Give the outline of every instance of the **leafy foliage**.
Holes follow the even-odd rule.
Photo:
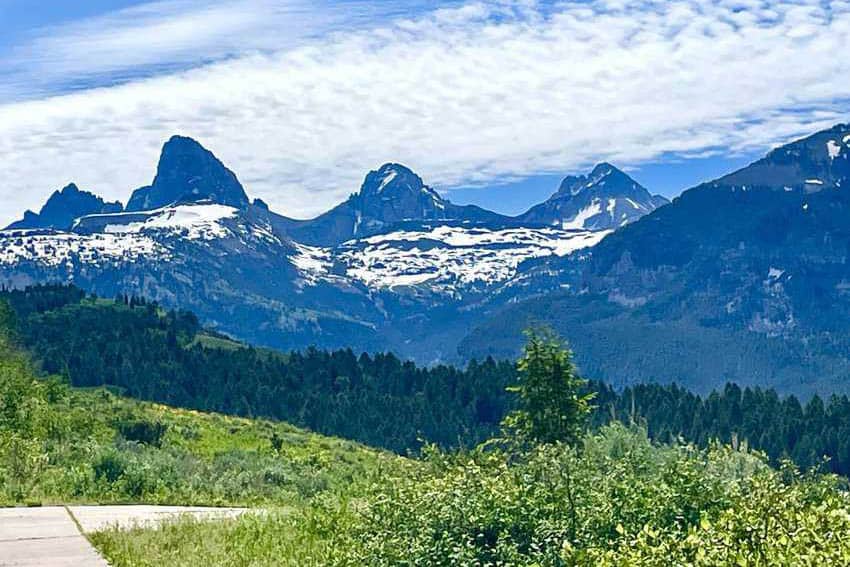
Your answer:
[[[477,565],[598,566],[653,565],[842,565],[850,561],[850,518],[843,484],[837,477],[798,473],[791,465],[779,470],[771,469],[760,455],[717,445],[703,450],[687,444],[653,445],[642,429],[613,425],[584,438],[581,450],[561,444],[540,446],[519,462],[497,452],[431,453],[425,465],[409,476],[386,478],[376,483],[363,498],[353,501],[314,500],[311,506],[293,514],[249,517],[226,523],[177,522],[160,530],[110,531],[96,535],[95,541],[117,565],[187,564],[304,565],[412,565],[457,566]]]
[[[593,393],[586,393],[587,381],[579,377],[572,362],[572,354],[552,332],[531,330],[528,334],[528,340],[517,366],[519,371],[519,384],[508,388],[509,392],[519,394],[519,408],[507,415],[502,426],[515,437],[536,444],[546,444],[560,442],[575,444],[581,436],[591,410],[590,401],[595,397]]]
[[[156,447],[160,447],[167,429],[166,425],[159,421],[153,421],[145,419],[138,419],[130,417],[116,421],[116,428],[118,432],[124,439]]]

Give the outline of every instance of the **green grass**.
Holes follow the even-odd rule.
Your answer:
[[[402,459],[352,442],[313,434],[284,423],[240,418],[174,408],[122,398],[105,391],[71,392],[67,399],[57,408],[80,421],[90,419],[90,433],[84,452],[63,444],[53,445],[49,452],[50,462],[41,475],[42,480],[30,496],[42,501],[145,502],[167,504],[224,505],[297,504],[323,492],[348,491],[370,470],[401,466]],[[161,423],[166,429],[160,447],[124,440],[114,424],[119,420]],[[114,482],[96,478],[94,471],[104,456],[119,456],[121,476]]]
[[[5,339],[0,336],[0,505],[90,503],[147,503],[185,505],[258,505],[298,507],[320,494],[348,494],[356,492],[371,474],[415,466],[408,460],[349,441],[322,436],[279,422],[247,419],[169,407],[127,399],[105,389],[81,389],[69,387],[54,380],[38,380],[25,355],[10,347]]]
[[[308,506],[288,512],[213,523],[183,520],[154,529],[100,532],[92,539],[115,566],[193,565],[224,566],[396,565],[445,566],[493,565],[564,566],[695,566],[850,565],[850,506],[843,481],[830,475],[801,474],[791,466],[772,470],[759,455],[720,446],[701,451],[689,445],[653,446],[643,431],[615,425],[587,438],[581,452],[562,446],[540,447],[518,458],[497,452],[450,455],[436,453],[412,474],[372,479],[372,487],[356,499],[315,498]]]
[[[208,348],[218,348],[228,350],[237,350],[243,348],[247,348],[245,344],[225,337],[212,335],[204,333],[200,333],[195,338],[186,348],[190,348],[199,345]]]
[[[92,541],[114,565],[151,567],[164,565],[183,566],[198,565],[221,566],[280,566],[303,567],[327,564],[327,557],[333,553],[333,542],[318,530],[305,529],[304,522],[310,521],[301,513],[276,512],[265,515],[246,515],[236,520],[210,521],[204,522],[189,518],[167,523],[156,529],[135,529],[127,531],[109,531],[93,534]]]

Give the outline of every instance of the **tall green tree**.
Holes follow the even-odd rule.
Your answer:
[[[503,429],[512,437],[535,444],[549,444],[561,442],[571,445],[576,444],[580,439],[592,409],[591,402],[596,394],[587,392],[587,381],[579,376],[575,367],[572,353],[562,340],[549,329],[533,329],[526,332],[527,340],[523,354],[517,364],[519,383],[507,389],[519,396],[517,409],[506,416],[502,423]]]
[[[17,323],[14,311],[7,301],[4,299],[0,298],[0,336],[10,338],[12,335]]]

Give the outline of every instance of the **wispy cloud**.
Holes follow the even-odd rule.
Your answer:
[[[31,98],[69,89],[73,90],[126,82],[130,80],[186,69],[255,52],[274,52],[299,46],[310,40],[409,10],[416,11],[421,1],[383,0],[377,3],[364,0],[157,0],[114,11],[99,16],[33,30],[28,39],[0,60],[0,100]]]
[[[197,137],[236,171],[251,193],[262,197],[282,212],[296,216],[314,215],[356,189],[365,171],[389,160],[406,162],[439,186],[488,183],[501,178],[570,170],[601,158],[628,165],[668,154],[697,155],[723,147],[728,152],[752,151],[838,121],[848,116],[846,78],[850,69],[850,1],[673,0],[655,1],[598,0],[545,6],[535,2],[475,2],[353,30],[344,26],[329,35],[313,36],[301,47],[265,47],[198,68],[121,85],[0,106],[0,151],[4,164],[0,218],[10,218],[23,206],[37,206],[48,190],[72,179],[111,198],[126,198],[129,190],[150,181],[161,141],[177,132]],[[132,32],[120,42],[138,40]]]

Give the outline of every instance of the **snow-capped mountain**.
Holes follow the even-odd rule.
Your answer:
[[[535,206],[517,218],[520,223],[557,226],[566,229],[608,230],[618,228],[636,220],[669,202],[666,198],[659,195],[653,195],[625,173],[608,163],[601,163],[596,166],[589,175],[566,177],[557,192],[545,202]]]
[[[432,336],[420,345],[430,361],[454,356],[453,343],[465,333],[475,306],[488,302],[497,288],[516,280],[535,263],[593,248],[612,230],[533,222],[501,215],[473,206],[458,206],[443,198],[406,166],[389,163],[368,174],[360,188],[348,200],[315,219],[301,222],[276,214],[260,201],[251,202],[236,175],[198,142],[177,135],[165,143],[152,184],[132,192],[127,209],[71,187],[53,196],[40,215],[29,215],[30,225],[17,224],[0,233],[0,284],[19,286],[48,281],[69,281],[100,295],[139,294],[168,306],[192,309],[207,323],[241,338],[285,349],[313,344],[371,349],[394,349],[412,354],[409,333]]]
[[[0,285],[21,286],[39,282],[70,281],[101,295],[134,294],[195,311],[206,323],[248,341],[280,348],[318,346],[391,351],[427,362],[492,355],[512,356],[520,343],[522,328],[532,322],[549,322],[574,344],[584,373],[620,384],[644,379],[676,380],[704,390],[727,380],[767,384],[798,393],[826,391],[850,371],[850,261],[850,125],[840,125],[775,150],[749,167],[687,191],[667,206],[615,167],[603,163],[586,176],[568,177],[552,198],[516,218],[450,203],[401,164],[388,164],[367,175],[362,187],[344,203],[311,221],[297,221],[276,214],[260,201],[250,202],[236,176],[194,140],[175,138],[166,143],[153,184],[134,193],[127,211],[71,187],[53,196],[39,215],[28,214],[29,224],[0,232]]]
[[[582,262],[557,257],[522,274],[523,278],[558,291],[496,311],[461,343],[463,352],[470,357],[513,355],[521,344],[521,329],[530,321],[549,322],[572,342],[585,373],[621,384],[647,379],[678,382],[705,392],[726,382],[766,385],[805,396],[815,393],[850,392],[850,202],[850,124],[839,125],[771,151],[766,157],[736,172],[687,190],[670,204],[618,230],[594,247]]]
[[[309,245],[332,246],[355,238],[377,234],[400,222],[409,221],[456,221],[479,222],[507,222],[508,218],[473,205],[463,206],[456,205],[443,198],[410,169],[398,164],[388,163],[367,175],[359,191],[351,196],[347,201],[314,219],[307,221],[290,221],[288,231],[292,238]]]

